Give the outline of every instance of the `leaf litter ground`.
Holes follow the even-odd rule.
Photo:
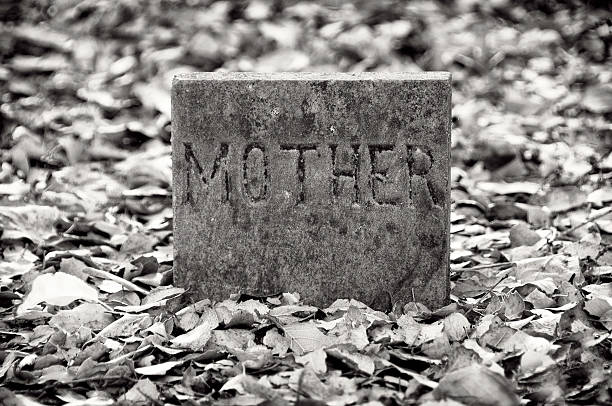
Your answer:
[[[7,2],[0,4],[0,85],[2,89],[0,137],[0,231],[0,403],[16,405],[206,404],[271,405],[425,404],[430,405],[605,404],[611,403],[612,241],[612,126],[611,28],[607,3],[476,1],[435,2],[363,1],[342,5],[332,1],[308,2],[250,0],[239,2],[79,2],[70,0],[59,2]],[[236,296],[216,304],[205,300],[179,306],[184,290],[172,286],[172,236],[169,86],[174,73],[217,69],[275,71],[451,70],[454,76],[451,247],[452,304],[437,310],[414,303],[384,313],[344,298],[324,310],[303,304],[309,300],[290,292],[267,298]]]

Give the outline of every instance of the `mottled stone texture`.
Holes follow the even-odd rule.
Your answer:
[[[409,301],[419,301],[433,307],[444,304],[449,294],[448,252],[449,244],[449,152],[451,87],[448,73],[274,74],[234,73],[203,73],[178,76],[174,81],[172,97],[174,208],[175,284],[189,288],[192,295],[220,300],[235,292],[261,295],[298,291],[306,302],[325,307],[338,298],[354,298],[381,310]]]

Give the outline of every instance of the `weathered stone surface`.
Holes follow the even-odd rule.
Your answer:
[[[261,295],[298,290],[306,302],[324,306],[339,298],[354,298],[379,309],[414,300],[436,307],[448,300],[449,194],[450,78],[448,73],[274,74],[232,73],[206,73],[180,75],[174,80],[172,98],[174,207],[175,284],[189,288],[195,296],[223,299],[236,292]]]

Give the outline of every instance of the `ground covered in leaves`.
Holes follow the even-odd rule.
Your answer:
[[[612,119],[611,20],[607,2],[547,1],[356,1],[352,4],[332,0],[156,1],[4,0],[0,2],[0,200],[0,403],[10,405],[208,404],[257,405],[424,404],[428,405],[605,404],[612,402],[610,363],[612,356],[612,186]],[[172,233],[169,87],[174,73],[217,69],[269,71],[344,71],[451,70],[454,79],[451,244],[452,303],[441,309],[428,309],[414,302],[385,315],[354,301],[340,300],[324,310],[302,304],[309,300],[291,293],[265,298],[237,296],[216,304],[206,300],[176,307],[183,290],[172,286]]]

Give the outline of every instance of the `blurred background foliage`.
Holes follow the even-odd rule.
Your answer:
[[[390,0],[345,2],[337,0],[305,1],[281,0],[208,1],[71,0],[23,1],[0,0],[0,87],[2,91],[1,147],[10,149],[16,141],[15,124],[50,137],[58,157],[38,153],[54,148],[28,146],[25,155],[59,165],[64,161],[88,155],[85,147],[69,153],[57,137],[71,137],[64,144],[88,147],[97,135],[96,147],[107,142],[123,148],[136,147],[153,137],[169,140],[169,90],[172,76],[178,72],[223,70],[238,71],[394,71],[451,70],[454,80],[454,164],[471,166],[482,161],[486,169],[498,170],[522,153],[522,165],[499,176],[551,175],[550,167],[543,172],[538,169],[543,158],[540,148],[528,148],[531,141],[548,144],[561,141],[573,144],[576,138],[593,148],[578,157],[598,162],[611,147],[609,122],[612,103],[610,60],[611,35],[610,4],[606,1],[512,1],[508,0],[404,1]]]

